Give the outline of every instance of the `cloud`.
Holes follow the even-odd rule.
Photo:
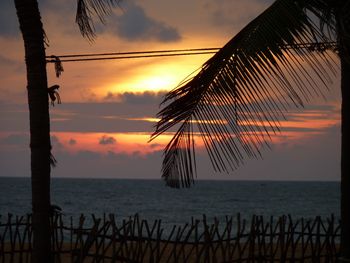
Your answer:
[[[229,28],[233,28],[240,29],[245,26],[247,22],[251,21],[253,19],[273,2],[270,0],[262,0],[239,1],[233,2],[229,0],[221,0],[216,2],[210,1],[203,1],[203,7],[210,15],[211,21],[214,26]]]
[[[79,151],[77,155],[72,155],[65,153],[65,156],[68,157],[74,157],[81,160],[82,161],[87,161],[85,160],[91,161],[95,161],[99,160],[102,156],[99,153],[91,151],[85,150],[83,151]],[[84,169],[81,170],[84,171]]]
[[[64,147],[62,143],[60,142],[58,137],[54,135],[51,135],[51,143],[53,147],[55,150],[59,149],[63,149],[63,147]]]
[[[14,4],[14,1],[10,1],[6,0],[8,1],[0,1],[0,26],[1,24],[0,31],[0,36],[7,37],[18,37],[19,35],[19,24],[17,20],[16,12]]]
[[[118,93],[108,92],[106,96],[102,99],[105,101],[120,101],[120,94]]]
[[[154,148],[158,148],[163,146],[161,144],[153,143],[151,145],[150,143],[150,148],[152,148],[153,149]]]
[[[66,121],[55,121],[51,122],[51,132],[61,131],[92,132],[134,132],[153,131],[152,125],[143,121],[128,120],[132,118],[154,117],[158,110],[158,106],[160,102],[155,95],[150,95],[142,101],[141,95],[134,100],[139,100],[139,104],[132,104],[123,102],[83,103],[72,103],[66,102],[54,108],[51,108],[51,119],[61,119]],[[28,109],[28,105],[24,104],[9,104],[5,101],[0,99],[0,128],[0,132],[5,132],[13,134],[17,134],[23,131],[28,131],[29,126]],[[133,101],[127,99],[123,97],[123,100]],[[72,138],[66,138],[67,141]],[[73,139],[78,139],[73,137]]]
[[[29,143],[29,136],[28,134],[24,134],[20,133],[22,134],[11,134],[1,140],[2,143],[13,145],[28,145]]]
[[[1,67],[0,78],[2,79],[3,83],[0,88],[4,88],[4,85],[9,86],[4,83],[12,82],[11,85],[11,89],[17,89],[23,88],[18,84],[23,82],[21,78],[16,79],[16,82],[10,81],[17,75],[25,75],[25,64],[21,61],[16,58],[15,58],[13,54],[7,54],[5,50],[4,54],[6,55],[0,55],[0,69]]]
[[[114,137],[103,135],[99,140],[99,144],[102,145],[111,145],[116,144],[116,139]]]
[[[8,66],[18,66],[19,64],[18,62],[13,59],[8,58],[0,54],[0,64]]]
[[[71,138],[68,142],[68,144],[72,146],[77,144],[77,141],[75,139]]]
[[[135,3],[131,1],[125,1],[126,5],[127,6],[123,7],[124,12],[111,18],[112,22],[116,24],[116,33],[122,38],[129,40],[156,40],[162,42],[168,42],[179,41],[181,37],[177,29],[162,22],[156,20],[148,16],[145,12],[143,8],[139,6]]]
[[[0,3],[0,36],[8,38],[15,38],[20,37],[20,31],[18,19],[16,13],[16,9],[13,0],[2,0]],[[45,16],[51,11],[55,12],[56,18],[61,18],[59,21],[66,25],[67,21],[67,13],[71,19],[71,25],[75,26],[74,23],[74,16],[76,8],[76,4],[72,1],[62,0],[58,1],[44,0],[39,0],[39,10],[42,16],[42,20],[44,23],[44,29],[46,29],[46,20]]]
[[[144,91],[146,92],[141,92],[137,93],[131,92],[118,93],[108,92],[107,95],[102,99],[105,101],[114,101],[123,103],[128,104],[135,104],[142,105],[147,104],[158,105],[162,100],[166,92],[160,92]]]
[[[245,165],[228,175],[214,172],[209,159],[206,153],[199,151],[196,152],[196,156],[198,173],[198,179],[275,180],[340,180],[340,126],[333,126],[327,129],[316,137],[310,137],[295,144],[288,141],[285,144],[277,145],[271,151],[267,150],[262,152],[263,156],[263,160],[256,160],[252,159],[246,160]],[[162,158],[163,151],[159,150],[145,155],[141,155],[136,151],[132,154],[128,154],[124,152],[114,152],[112,151],[101,153],[90,150],[82,150],[78,152],[60,151],[54,153],[59,165],[52,172],[54,177],[127,178],[160,178]],[[10,176],[30,176],[30,156],[29,147],[22,148],[20,151],[8,151],[0,146],[0,165],[3,175]]]
[[[156,115],[159,110],[158,106],[162,99],[163,94],[159,93],[146,92],[144,93],[130,94],[126,93],[121,95],[116,93],[111,95],[119,98],[120,102],[82,103],[64,103],[55,108],[52,112],[52,117],[68,119],[65,122],[51,122],[51,130],[54,132],[98,132],[103,134],[110,133],[140,132],[153,133],[155,124],[149,121],[156,121]],[[287,121],[280,119],[283,132],[302,132],[306,135],[316,132],[320,132],[328,126],[339,122],[339,105],[334,103],[327,104],[309,105],[303,109],[291,110],[285,114]],[[5,104],[0,102],[0,111],[4,113],[0,115],[0,132],[7,132],[7,134],[17,134],[28,130],[29,125],[28,116],[28,106],[24,104]],[[67,143],[71,138],[77,139],[76,135],[64,139]]]
[[[123,98],[124,102],[131,104],[149,104],[158,105],[161,101],[163,98],[165,94],[165,92],[160,92],[156,93],[147,91],[140,94],[127,92],[123,94]]]

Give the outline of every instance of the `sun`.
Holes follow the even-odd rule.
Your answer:
[[[163,60],[157,63],[142,64],[144,65],[138,67],[122,76],[120,74],[113,84],[112,83],[105,88],[109,91],[107,92],[118,93],[126,93],[124,92],[140,93],[148,91],[154,92],[169,91],[177,87],[184,79],[188,77],[189,73],[197,70],[203,62],[204,58],[195,58],[179,58],[173,61],[169,59],[167,60]]]
[[[111,89],[115,92],[120,93],[128,92],[139,93],[147,91],[157,92],[162,91],[167,91],[172,89],[176,87],[181,80],[182,75],[177,73],[179,71],[170,70],[160,67],[153,67],[153,68],[138,73],[131,77],[126,79],[119,83],[112,85]]]
[[[157,74],[155,75],[147,76],[143,76],[139,78],[131,89],[135,92],[152,91],[156,92],[159,91],[170,90],[174,88],[178,83],[178,79],[175,75],[167,74],[168,75],[161,74]]]

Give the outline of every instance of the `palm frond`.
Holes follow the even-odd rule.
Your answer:
[[[262,148],[270,147],[271,135],[279,131],[280,121],[290,106],[301,107],[315,96],[322,96],[338,67],[337,63],[328,51],[335,49],[335,31],[332,20],[328,20],[326,12],[322,11],[324,0],[301,1],[278,0],[243,29],[203,65],[199,73],[194,77],[166,95],[163,104],[168,104],[157,114],[160,119],[151,140],[177,125],[181,125],[166,148],[163,162],[162,175],[168,185],[173,187],[190,186],[196,174],[195,169],[194,131],[199,131],[214,168],[217,171],[231,171],[241,165],[247,157],[260,158]],[[321,25],[316,24],[309,14],[321,21]],[[197,128],[192,127],[196,122]]]
[[[104,24],[105,22],[105,16],[111,14],[112,8],[119,4],[120,0],[77,0],[77,6],[76,21],[83,36],[88,38],[89,40],[93,40],[95,37],[94,17],[97,17],[100,22]]]

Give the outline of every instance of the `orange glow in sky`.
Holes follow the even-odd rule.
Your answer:
[[[168,133],[161,135],[149,143],[150,133],[142,132],[114,133],[100,133],[64,132],[54,132],[52,136],[56,136],[65,149],[70,152],[89,151],[98,152],[102,154],[110,152],[118,153],[133,154],[136,152],[142,155],[149,154],[156,151],[162,151],[171,139],[174,133]],[[317,112],[305,113],[304,117],[302,113],[297,113],[296,121],[285,121],[281,122],[282,132],[274,133],[270,131],[271,141],[272,144],[277,145],[287,143],[300,143],[301,141],[311,137],[320,135],[324,129],[334,126],[339,125],[340,121],[337,116],[325,119],[317,119],[321,116]],[[194,136],[197,150],[203,150],[204,145],[202,140],[196,133]],[[155,118],[131,118],[128,120],[143,120],[153,122],[159,121]],[[306,133],[303,129],[309,129]],[[251,139],[254,140],[253,136]]]
[[[160,136],[155,140],[149,143],[150,134],[142,133],[90,133],[68,132],[54,132],[52,135],[56,137],[65,150],[71,153],[75,153],[81,151],[90,151],[102,154],[106,154],[110,152],[128,154],[132,154],[137,153],[142,155],[146,155],[158,151],[162,151],[166,145],[171,139],[173,134],[165,134]],[[203,147],[203,142],[199,137],[195,136],[196,146],[199,149]],[[57,146],[53,148],[57,151]]]
[[[105,94],[109,92],[116,93],[133,92],[135,93],[148,91],[155,92],[172,90],[176,87],[193,72],[200,68],[205,61],[211,56],[209,55],[195,55],[197,56],[185,57],[173,57],[165,59],[159,59],[155,61],[154,59],[144,59],[142,65],[128,71],[127,75],[115,75],[115,78],[109,79],[109,83],[104,85],[105,86],[101,88],[99,93]]]

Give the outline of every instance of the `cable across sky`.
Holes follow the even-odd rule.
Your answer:
[[[211,54],[216,53],[220,48],[197,48],[195,49],[181,49],[169,50],[147,51],[121,52],[104,53],[90,54],[77,54],[54,56],[56,55],[47,56],[47,62],[51,62],[56,63],[58,58],[62,62],[72,62],[85,61],[108,60],[126,59],[145,58],[160,57],[181,56],[196,55]]]
[[[95,53],[85,54],[78,54],[56,55],[46,56],[47,62],[50,63],[57,63],[57,61],[64,62],[96,61],[99,60],[118,60],[125,59],[148,58],[161,57],[182,56],[197,55],[212,54],[218,52],[221,48],[213,47],[209,47],[207,48],[179,49],[169,50],[140,51],[126,52]],[[331,48],[337,48],[337,42],[317,42],[315,43],[302,44],[286,45],[281,48],[284,49],[293,49],[297,48],[304,49],[316,49],[325,50]]]

